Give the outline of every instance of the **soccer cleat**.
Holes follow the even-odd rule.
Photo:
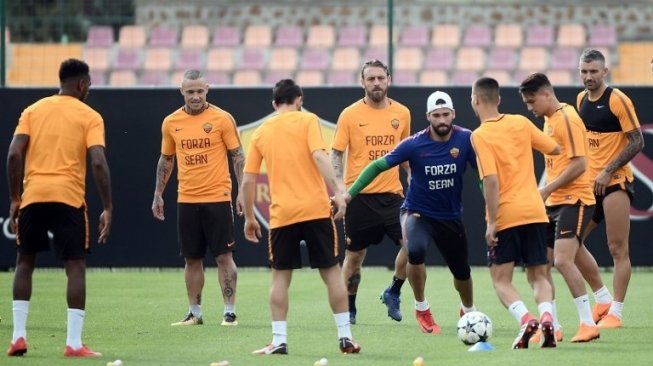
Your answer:
[[[361,346],[352,340],[352,339],[345,337],[339,339],[339,345],[340,351],[344,354],[352,354],[359,353],[361,350]]]
[[[538,330],[535,335],[533,335],[529,341],[529,343],[537,343],[539,344],[541,340],[541,329],[538,329]],[[555,334],[556,342],[562,342],[563,340],[563,332],[562,328],[557,328],[559,329],[555,329]]]
[[[382,293],[380,297],[381,301],[386,305],[387,309],[387,313],[389,317],[396,321],[400,322],[402,319],[402,315],[400,311],[400,301],[399,294],[396,294],[390,291],[390,288],[386,288]]]
[[[15,342],[11,342],[9,347],[7,351],[7,355],[10,356],[23,356],[26,352],[27,354],[27,345],[24,337],[19,337]]]
[[[552,322],[547,320],[542,322],[541,325],[542,338],[540,344],[542,348],[555,348],[557,345],[555,334],[554,327]]]
[[[609,311],[611,304],[609,303],[596,303],[592,311],[592,316],[594,323],[597,323],[607,315]]]
[[[172,323],[171,326],[183,326],[198,325],[202,325],[203,323],[202,317],[197,317],[191,313],[189,313],[185,318],[178,322]]]
[[[86,345],[82,345],[82,347],[78,349],[74,349],[69,346],[65,346],[64,356],[67,357],[98,357],[103,355],[101,353],[90,350]]]
[[[572,343],[587,342],[600,338],[598,326],[594,325],[590,325],[585,323],[581,323],[579,328],[575,336],[571,340]]]
[[[287,343],[282,343],[274,347],[273,343],[266,346],[260,349],[256,350],[251,353],[255,354],[264,355],[277,354],[281,354],[285,355],[288,354],[287,345]]]
[[[356,310],[351,310],[349,311],[350,315],[350,324],[352,325],[356,324]]]
[[[601,329],[612,329],[621,328],[622,326],[622,320],[615,315],[611,313],[608,313],[605,317],[598,322],[597,326]]]
[[[528,344],[531,337],[537,332],[539,325],[538,321],[534,319],[530,319],[526,324],[522,325],[520,331],[514,341],[512,345],[512,349],[524,349],[528,348]]]
[[[238,325],[237,316],[236,317],[235,313],[225,313],[221,325],[224,326],[234,326]]]
[[[439,334],[441,330],[439,325],[435,322],[431,313],[430,310],[420,311],[416,309],[416,318],[422,332],[425,333],[435,334]]]

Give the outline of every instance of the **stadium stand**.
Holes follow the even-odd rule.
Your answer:
[[[361,59],[360,50],[354,47],[344,47],[340,48],[336,48],[333,53],[331,68],[337,71],[354,71],[360,68],[362,63],[360,60]]]
[[[139,25],[129,25],[121,27],[119,34],[119,42],[118,46],[121,48],[141,48],[145,46],[146,41],[146,37],[145,28]]]
[[[476,24],[470,26],[466,28],[464,35],[462,44],[463,46],[478,47],[487,47],[491,46],[492,42],[492,31],[490,27],[485,25],[480,25]]]
[[[307,47],[318,48],[332,48],[335,43],[335,30],[332,26],[328,25],[315,25],[309,27],[307,36],[306,45]]]
[[[247,47],[269,47],[271,43],[272,35],[271,28],[266,25],[251,25],[246,28],[244,36],[243,45]]]
[[[87,47],[102,47],[107,48],[113,46],[114,42],[114,36],[112,28],[108,26],[91,26],[88,32],[86,44]]]
[[[585,27],[581,24],[561,24],[558,29],[556,41],[556,45],[559,47],[573,47],[580,48],[586,45],[586,32]]]
[[[300,70],[296,73],[295,78],[296,82],[303,87],[322,86],[324,85],[324,74],[322,71],[314,70]]]
[[[340,28],[337,41],[337,45],[341,47],[364,47],[367,43],[367,28],[361,25],[351,25]]]
[[[150,30],[149,45],[152,47],[176,47],[178,40],[178,28],[170,25],[158,25]]]
[[[310,71],[314,70],[318,70],[322,71],[327,69],[329,65],[330,59],[330,51],[326,49],[322,48],[306,48],[302,53],[300,63],[300,70],[306,70]],[[333,53],[337,52],[338,49]]]
[[[212,46],[225,47],[230,47],[239,46],[241,43],[241,34],[240,30],[236,27],[232,26],[216,26],[214,30],[212,38]]]
[[[448,83],[448,77],[447,72],[440,70],[425,70],[420,73],[419,78],[419,82],[421,85],[432,86],[446,86]]]
[[[425,69],[430,70],[449,70],[453,68],[455,59],[454,52],[452,48],[430,48],[425,59]]]
[[[230,71],[234,70],[235,66],[235,53],[233,48],[221,47],[216,48],[212,48],[208,51],[206,65],[206,69],[212,71]]]
[[[202,25],[187,25],[183,27],[181,37],[181,47],[186,48],[197,48],[204,49],[208,46],[209,42],[209,33],[208,28]]]
[[[521,25],[517,24],[497,24],[494,35],[494,47],[507,48],[520,48],[523,44],[523,36],[522,29]]]
[[[555,33],[553,27],[549,25],[534,25],[526,28],[526,37],[525,46],[531,46],[550,47],[554,45],[555,37]]]
[[[278,47],[301,47],[304,43],[304,35],[303,28],[299,26],[293,25],[281,25],[276,29],[274,44]]]
[[[441,24],[433,26],[431,42],[432,47],[437,48],[443,47],[448,48],[457,48],[460,44],[461,35],[461,31],[459,26],[455,24]]]
[[[401,32],[400,39],[400,45],[405,46],[411,46],[424,47],[428,45],[429,39],[429,29],[425,26],[420,26],[417,25],[413,26],[408,26],[403,28]]]

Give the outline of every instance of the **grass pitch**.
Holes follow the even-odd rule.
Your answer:
[[[87,277],[87,311],[83,340],[92,349],[103,353],[103,357],[91,359],[66,359],[62,356],[66,335],[65,274],[59,270],[37,270],[34,276],[34,288],[28,323],[28,354],[20,359],[0,355],[0,365],[103,365],[120,358],[126,366],[169,365],[208,365],[212,362],[228,360],[232,366],[273,365],[310,366],[322,357],[327,357],[330,366],[348,365],[361,366],[409,366],[418,355],[424,357],[426,365],[472,365],[495,366],[518,365],[650,365],[653,354],[650,342],[653,325],[653,273],[649,271],[634,271],[626,303],[623,329],[602,332],[599,340],[586,344],[568,343],[576,330],[578,320],[573,302],[561,276],[556,273],[558,311],[563,326],[565,340],[555,349],[510,350],[510,346],[518,330],[518,324],[500,304],[492,288],[487,268],[472,268],[477,308],[489,315],[493,322],[495,332],[489,342],[497,348],[493,351],[471,353],[456,337],[459,301],[447,269],[434,266],[428,270],[427,296],[436,320],[443,328],[441,335],[427,335],[420,332],[414,318],[412,291],[407,283],[402,290],[403,322],[395,322],[386,316],[386,310],[377,297],[393,275],[389,270],[364,267],[358,298],[358,323],[352,327],[355,338],[363,347],[360,355],[343,355],[339,353],[335,324],[326,299],[326,291],[316,270],[304,270],[295,272],[290,293],[290,309],[288,321],[289,356],[252,356],[252,351],[270,342],[271,332],[268,302],[269,272],[264,269],[240,269],[237,292],[237,310],[239,325],[235,327],[220,327],[223,305],[219,293],[215,268],[207,268],[203,300],[204,326],[170,328],[170,323],[181,319],[187,311],[183,273],[178,270],[89,270]],[[8,347],[12,334],[11,289],[14,273],[0,273],[0,340]],[[532,313],[537,312],[523,273],[516,269],[514,279]],[[604,281],[611,287],[611,273],[603,273]]]

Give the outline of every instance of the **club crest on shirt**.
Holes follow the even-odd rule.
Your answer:
[[[210,133],[212,131],[213,125],[209,122],[205,122],[202,127],[206,134]]]
[[[392,127],[396,130],[397,130],[400,124],[400,121],[397,119],[392,119],[391,122],[390,121]]]
[[[262,226],[269,229],[270,212],[269,207],[271,203],[269,183],[264,161],[256,181],[255,214]],[[241,141],[245,154],[247,154],[251,140],[256,129],[271,117],[276,115],[275,111],[258,120],[238,127],[241,137]],[[320,125],[322,136],[329,151],[335,135],[336,124],[320,118]],[[302,111],[309,112],[307,109],[302,108]]]
[[[460,150],[458,148],[454,147],[449,150],[450,154],[454,159],[458,157],[459,156]]]

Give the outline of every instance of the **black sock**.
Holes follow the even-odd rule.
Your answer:
[[[395,276],[393,276],[393,277],[390,289],[389,291],[398,294],[400,294],[401,288],[403,285],[405,281],[405,280],[400,279]]]
[[[348,297],[349,307],[349,311],[352,312],[356,312],[356,307],[355,303],[356,299],[356,294],[349,294]]]

